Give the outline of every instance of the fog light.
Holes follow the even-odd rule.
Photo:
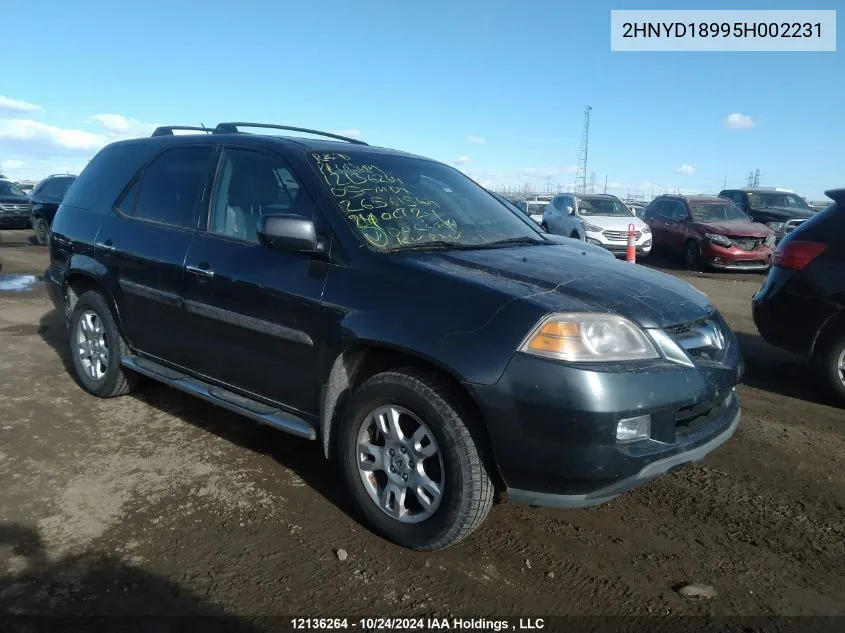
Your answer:
[[[644,415],[631,418],[622,419],[618,422],[616,434],[617,440],[621,442],[627,442],[642,439],[650,438],[650,415]]]
[[[588,243],[595,245],[601,245],[601,242],[597,240],[591,238],[587,238],[584,240]]]

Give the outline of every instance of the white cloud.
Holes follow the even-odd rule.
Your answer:
[[[471,162],[471,158],[468,156],[459,156],[454,162],[455,165],[464,165],[470,162]]]
[[[56,165],[83,165],[102,147],[114,141],[138,137],[148,136],[157,125],[117,114],[98,114],[89,118],[87,126],[79,128],[59,126],[29,118],[0,118],[0,155],[6,160],[18,161],[26,165],[19,169],[20,177],[34,178],[61,171]],[[91,127],[91,122],[96,122],[96,127]],[[79,172],[79,168],[69,171]]]
[[[24,101],[10,98],[11,97],[0,96],[0,115],[16,115],[35,112],[44,111],[41,106]]]
[[[0,165],[0,170],[4,171],[8,171],[19,170],[25,167],[25,163],[23,161],[15,159],[10,159],[8,160],[4,160]]]
[[[335,131],[334,134],[351,138],[359,138],[361,135],[361,131],[354,129],[349,129],[347,130]]]
[[[469,142],[478,144],[482,144],[486,143],[486,138],[482,136],[478,136],[470,135],[467,137]]]
[[[676,173],[684,175],[691,175],[696,171],[692,165],[684,163],[675,170]]]
[[[750,116],[739,113],[731,113],[724,121],[724,125],[729,129],[739,130],[744,129],[748,129],[756,126],[757,122]]]

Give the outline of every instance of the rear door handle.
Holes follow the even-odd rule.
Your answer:
[[[207,264],[201,264],[200,266],[196,266],[186,265],[186,270],[195,274],[210,278],[213,278],[215,273],[208,268]]]

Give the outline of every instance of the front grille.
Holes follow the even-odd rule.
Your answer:
[[[628,239],[628,231],[613,231],[607,230],[602,232],[602,233],[608,240],[625,241]],[[638,231],[635,234],[635,239],[638,240],[641,238],[642,233]]]
[[[665,331],[690,358],[695,361],[720,362],[723,358],[727,341],[721,325],[715,319],[706,319],[698,321],[685,323],[666,328]]]
[[[754,238],[734,237],[730,237],[732,245],[746,251],[752,251],[756,249],[766,242],[765,238]]]
[[[24,212],[28,211],[28,204],[0,204],[0,211],[5,212]]]
[[[729,404],[732,394],[730,392],[726,397],[718,396],[711,400],[678,409],[676,413],[675,419],[676,433],[681,434],[692,433],[697,429],[723,414]]]

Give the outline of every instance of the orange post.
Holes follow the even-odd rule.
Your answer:
[[[626,255],[626,261],[630,263],[636,263],[636,234],[635,225],[631,223],[628,228],[627,250]]]

